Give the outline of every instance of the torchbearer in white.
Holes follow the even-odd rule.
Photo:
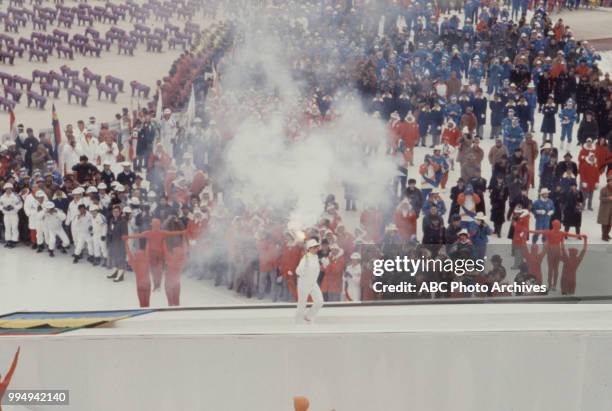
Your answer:
[[[312,321],[322,306],[324,301],[322,293],[317,282],[320,270],[320,264],[318,254],[320,243],[315,239],[309,239],[306,243],[307,252],[305,253],[296,269],[298,302],[296,316],[296,323],[300,324]],[[312,297],[313,305],[307,313],[306,306],[309,296]]]

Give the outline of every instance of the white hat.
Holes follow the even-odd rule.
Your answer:
[[[9,183],[5,183],[3,187],[3,189],[13,189],[13,184]]]
[[[84,193],[85,191],[82,187],[78,187],[74,189],[73,189],[71,193],[73,195],[80,195]]]
[[[483,212],[478,212],[475,217],[476,220],[483,220],[483,222],[486,218],[486,217]]]
[[[104,160],[102,164],[104,166],[111,166],[111,162],[108,160]]]
[[[134,197],[129,200],[129,204],[134,205],[140,205],[140,200],[136,197]]]
[[[397,226],[393,223],[391,223],[386,226],[385,231],[395,231],[397,230]]]
[[[105,190],[107,189],[107,185],[104,183],[99,183],[97,187],[98,190]]]
[[[119,185],[121,184],[117,181],[112,181],[110,184],[111,188],[115,188],[118,184]]]
[[[46,203],[45,201],[44,208],[50,210],[55,208],[55,204],[53,202],[49,201],[47,201]]]
[[[351,254],[350,258],[352,259],[356,259],[361,260],[361,254],[357,252],[355,252]]]
[[[442,145],[438,145],[440,144],[436,145],[434,148],[434,151],[441,151],[442,149]]]
[[[163,110],[163,114],[170,114],[173,112],[168,108],[167,108]]]
[[[463,235],[461,234],[469,235],[468,231],[465,229],[461,229],[458,233],[458,235]]]
[[[318,241],[319,240],[314,239],[310,239],[306,241],[306,248],[308,249],[319,246],[320,245]]]
[[[527,87],[530,88],[535,88],[535,85],[533,81],[530,81]]]
[[[155,198],[157,196],[155,192],[154,191],[150,191],[147,193],[147,197],[150,198]]]
[[[121,166],[124,167],[131,167],[131,162],[127,161],[125,161],[121,163]]]
[[[42,198],[46,197],[46,195],[43,190],[39,190],[35,193],[35,197],[38,198]]]
[[[125,187],[123,185],[119,184],[117,184],[114,189],[117,192],[123,192],[125,191]]]
[[[540,195],[545,194],[549,194],[550,192],[551,191],[547,188],[543,188],[540,191],[539,195],[540,193]]]
[[[552,147],[552,145],[550,143],[546,143],[543,145],[543,149],[551,149]]]
[[[96,193],[98,192],[97,188],[93,186],[91,186],[87,188],[86,192],[87,194]]]
[[[131,213],[132,211],[132,209],[128,206],[127,206],[122,209],[123,213]]]
[[[89,211],[91,212],[95,211],[99,211],[100,209],[100,207],[96,205],[91,205]]]

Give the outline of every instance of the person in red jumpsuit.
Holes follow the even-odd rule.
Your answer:
[[[559,263],[561,260],[564,243],[565,238],[571,237],[576,238],[582,238],[582,235],[571,234],[561,230],[561,222],[555,218],[552,223],[552,229],[546,230],[530,230],[527,232],[534,234],[540,234],[545,235],[547,240],[545,245],[547,253],[548,273],[548,284],[551,290],[555,292],[557,283],[559,271]]]
[[[583,248],[579,255],[577,248],[569,248],[568,253],[563,247],[561,260],[564,264],[561,276],[561,289],[562,295],[572,295],[575,293],[576,283],[576,276],[577,270],[585,255],[587,248],[587,236],[582,234],[583,240]]]
[[[294,240],[294,236],[288,231],[285,235],[285,239],[281,251],[279,262],[279,271],[285,282],[290,293],[293,298],[293,301],[297,301],[297,290],[295,280],[295,271],[303,255],[303,244]]]
[[[126,238],[125,245],[128,263],[135,273],[137,288],[137,294],[141,308],[149,307],[150,303],[151,284],[149,272],[149,258],[146,250],[139,250],[134,253],[131,251]]]
[[[0,398],[1,400],[7,390],[17,366],[19,358],[20,350],[20,346],[14,356],[11,366],[8,371],[3,380],[0,374]],[[0,411],[2,411],[2,407],[0,404]]]
[[[184,234],[182,246],[178,246],[173,248],[171,253],[167,254],[167,272],[165,280],[165,288],[168,304],[170,306],[180,306],[180,277],[187,260],[189,245],[186,237]]]
[[[165,240],[166,238],[185,234],[187,230],[179,231],[165,231],[161,230],[161,220],[154,218],[151,224],[151,230],[142,232],[142,233],[130,235],[125,237],[127,239],[147,239],[146,252],[149,258],[149,267],[153,278],[154,290],[160,289],[164,265],[168,252]]]
[[[529,269],[529,273],[533,275],[539,285],[543,284],[542,270],[541,265],[545,255],[546,255],[546,250],[544,247],[540,253],[538,244],[533,243],[530,250],[525,250],[524,258],[527,265]]]

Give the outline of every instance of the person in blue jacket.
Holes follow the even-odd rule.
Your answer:
[[[487,84],[487,93],[491,94],[498,91],[500,89],[502,81],[501,75],[502,73],[502,68],[499,62],[498,58],[494,58],[489,66],[489,70]]]
[[[539,198],[532,203],[532,211],[535,217],[535,230],[548,230],[550,227],[551,217],[555,211],[555,206],[553,202],[549,197],[550,192],[548,188],[542,188],[539,194]],[[535,245],[539,238],[539,234],[533,234],[532,241]],[[546,240],[545,236],[543,236],[544,243]]]
[[[489,236],[493,233],[492,229],[486,224],[486,218],[483,212],[478,212],[468,227],[468,231],[473,245],[473,259],[483,259],[486,254],[487,245],[489,240]]]
[[[552,142],[554,135],[556,131],[556,120],[557,108],[555,104],[552,96],[549,96],[547,102],[542,108],[543,119],[540,131],[543,133],[543,140],[549,140]]]
[[[527,89],[523,94],[527,101],[529,105],[530,110],[529,121],[530,126],[529,130],[533,132],[534,126],[535,112],[537,108],[537,94],[535,89],[535,85],[533,81],[528,84]]]
[[[480,57],[476,55],[469,70],[469,80],[470,84],[473,84],[480,87],[481,80],[484,75],[484,71],[480,59]]]
[[[503,141],[505,146],[507,147],[509,153],[514,153],[516,149],[520,148],[520,146],[524,139],[524,133],[519,123],[519,119],[515,116],[512,120],[512,124],[510,128],[506,130]]]
[[[566,103],[559,113],[559,117],[561,121],[561,149],[563,149],[565,140],[566,138],[569,145],[572,141],[574,123],[578,120],[576,108],[574,106],[573,101],[570,97]]]
[[[459,105],[457,101],[457,97],[453,94],[450,98],[450,102],[446,107],[446,113],[447,117],[451,118],[455,124],[460,124],[460,119],[463,113],[461,106],[462,105]]]

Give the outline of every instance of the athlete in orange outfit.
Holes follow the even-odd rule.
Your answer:
[[[169,237],[177,236],[185,234],[187,230],[179,231],[165,231],[161,230],[161,221],[156,218],[152,220],[151,230],[140,233],[127,236],[123,239],[147,239],[146,252],[149,258],[149,267],[153,278],[154,290],[160,289],[164,265],[168,252],[165,240]]]
[[[562,295],[572,295],[575,293],[576,283],[576,276],[577,270],[585,255],[587,248],[587,237],[583,235],[583,248],[579,255],[578,253],[578,249],[574,248],[569,248],[568,252],[562,248],[562,258],[560,259],[564,262],[561,278],[561,289]]]
[[[555,292],[559,273],[559,263],[561,260],[565,238],[571,237],[576,238],[582,238],[585,236],[581,235],[571,234],[561,230],[561,222],[555,218],[552,223],[552,229],[546,230],[530,230],[527,232],[534,234],[540,234],[545,235],[547,240],[545,246],[547,252],[548,272],[548,284],[552,291]]]
[[[180,275],[187,261],[189,245],[185,236],[183,236],[183,242],[182,246],[178,246],[173,248],[171,253],[167,254],[167,272],[165,280],[165,289],[169,307],[170,306],[180,306]]]
[[[149,259],[146,250],[139,250],[135,253],[132,253],[126,238],[125,245],[128,263],[135,273],[137,286],[137,293],[140,305],[140,307],[149,307],[151,288],[151,284],[149,272]]]
[[[0,374],[0,399],[3,397],[10,384],[13,375],[17,366],[20,352],[20,346],[14,356],[11,366],[3,380]],[[0,404],[0,411],[2,411],[2,407]]]

